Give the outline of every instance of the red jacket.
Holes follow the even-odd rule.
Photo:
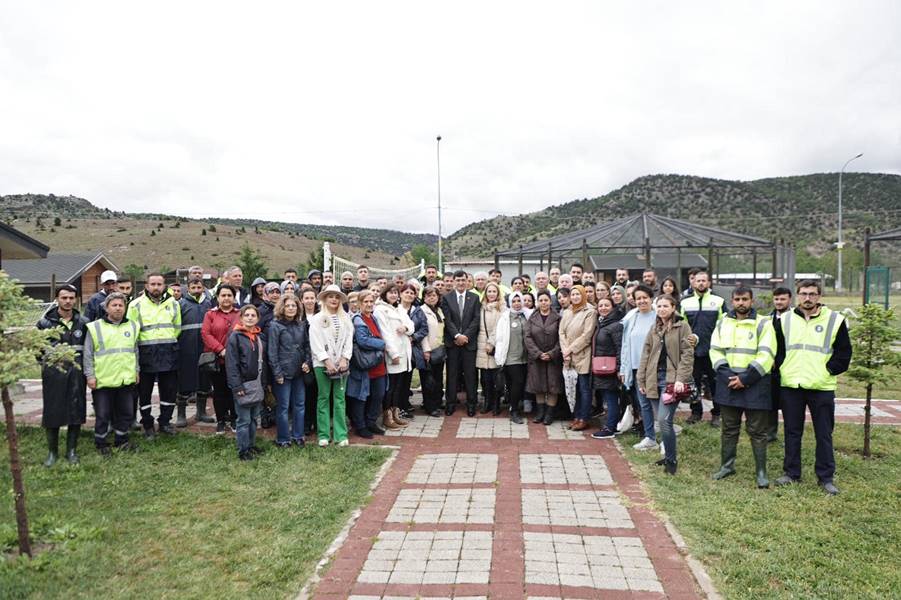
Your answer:
[[[213,352],[218,355],[225,349],[228,338],[234,327],[240,317],[239,312],[236,308],[227,313],[222,312],[219,308],[214,308],[205,314],[201,330],[201,335],[205,352]]]

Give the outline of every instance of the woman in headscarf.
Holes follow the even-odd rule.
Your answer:
[[[522,292],[514,291],[509,295],[510,309],[503,312],[498,321],[496,331],[496,338],[495,361],[502,368],[507,389],[507,394],[510,410],[510,420],[517,424],[522,424],[523,420],[520,413],[520,408],[523,398],[527,375],[528,354],[525,342],[525,333],[528,316],[523,306]]]
[[[553,422],[553,415],[561,389],[560,382],[562,382],[559,337],[559,326],[560,318],[552,306],[552,299],[548,290],[542,290],[537,293],[537,308],[527,320],[525,342],[528,354],[528,362],[527,391],[535,395],[538,405],[533,422],[549,425]]]

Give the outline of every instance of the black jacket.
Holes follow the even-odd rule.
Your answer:
[[[190,394],[200,390],[200,379],[198,365],[198,359],[203,350],[203,342],[201,338],[201,328],[206,312],[212,307],[208,295],[203,294],[199,302],[193,297],[185,294],[179,301],[181,313],[181,331],[179,338],[178,390],[181,394]]]
[[[100,319],[106,315],[106,312],[103,306],[107,296],[106,291],[102,290],[94,294],[84,306],[84,316],[87,320],[89,322]]]
[[[57,306],[52,306],[37,324],[37,329],[59,329],[60,337],[52,342],[54,346],[58,344],[68,344],[76,347],[76,363],[61,365],[62,370],[55,366],[42,366],[42,383],[43,403],[42,426],[50,428],[83,424],[86,419],[86,381],[81,369],[76,366],[82,364],[82,349],[85,342],[88,320],[73,308],[72,325],[70,329],[63,325],[59,315]]]
[[[302,376],[301,366],[305,363],[312,368],[311,353],[307,325],[299,320],[289,321],[273,320],[269,326],[267,340],[267,350],[268,360],[272,373],[273,381],[280,378],[291,379]]]
[[[244,332],[233,331],[229,336],[226,346],[226,353],[225,360],[227,384],[234,394],[244,389],[244,383],[256,380],[260,373],[259,365],[260,357],[260,349],[262,345],[262,339],[260,335],[256,335],[256,343],[252,343],[249,337]],[[265,369],[263,369],[263,379],[265,380]],[[262,385],[267,385],[264,380]]]
[[[623,315],[618,309],[614,309],[608,316],[600,319],[595,332],[594,345],[592,356],[616,356],[616,372],[608,376],[593,376],[594,387],[598,389],[607,389],[618,390],[620,386],[618,375],[620,364],[620,356],[622,345],[623,327],[621,322]]]

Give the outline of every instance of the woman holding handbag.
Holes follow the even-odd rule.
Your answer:
[[[320,447],[328,446],[330,436],[340,446],[348,446],[345,400],[346,381],[353,349],[353,326],[342,305],[346,300],[346,296],[336,284],[330,284],[318,296],[323,309],[311,318],[309,329],[311,350],[318,391],[317,406],[317,429],[318,443]],[[330,399],[333,399],[332,408],[330,416]]]
[[[387,369],[385,363],[385,343],[378,325],[373,317],[373,312],[376,294],[367,290],[357,292],[360,312],[353,317],[354,333],[354,350],[350,365],[350,373],[348,378],[347,393],[352,425],[357,435],[369,440],[376,435],[383,435],[386,431],[378,426],[377,420],[380,415],[387,386]],[[386,413],[384,417],[384,425],[386,429],[397,429],[401,427],[393,422],[393,418]]]
[[[581,431],[587,428],[590,416],[592,395],[591,388],[591,344],[597,324],[593,308],[588,304],[586,289],[580,285],[574,285],[570,291],[570,307],[562,311],[560,326],[560,344],[565,368],[571,368],[577,373],[576,396],[574,419],[570,427],[574,431]]]
[[[312,371],[311,367],[310,350],[307,328],[300,318],[300,303],[294,295],[288,295],[279,299],[274,310],[275,319],[270,323],[267,339],[267,354],[272,375],[271,383],[276,400],[276,425],[277,429],[276,444],[280,449],[290,447],[292,443],[304,447],[305,410],[306,406],[303,375]],[[289,410],[292,416],[289,422]]]
[[[489,282],[486,286],[481,300],[482,308],[480,312],[479,327],[477,342],[476,365],[480,373],[481,385],[485,400],[481,413],[486,414],[493,411],[495,415],[500,414],[501,409],[498,396],[497,386],[500,369],[494,357],[496,342],[496,333],[498,321],[505,308],[500,287],[495,282]]]
[[[259,310],[252,304],[248,304],[240,309],[240,318],[227,342],[225,358],[227,383],[232,392],[237,416],[236,440],[239,459],[243,461],[252,460],[262,451],[255,445],[256,427],[265,393],[264,389],[265,381],[264,355],[265,351],[260,329],[257,325],[259,318]]]
[[[691,341],[692,332],[689,324],[676,313],[676,301],[671,295],[660,295],[656,302],[657,320],[645,339],[636,378],[639,391],[650,403],[658,404],[659,426],[666,456],[656,464],[665,466],[667,474],[675,475],[677,468],[676,437],[673,425],[673,418],[681,397],[689,391],[689,386],[693,376],[694,348]]]
[[[617,433],[616,429],[619,419],[619,401],[621,385],[618,375],[619,369],[619,358],[622,346],[623,327],[621,322],[623,314],[614,307],[612,299],[608,296],[597,299],[598,323],[594,339],[592,357],[592,372],[594,389],[599,390],[607,411],[605,427],[592,434],[592,438],[599,439],[613,438]]]

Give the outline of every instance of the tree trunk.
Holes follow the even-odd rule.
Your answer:
[[[2,402],[5,414],[9,452],[10,470],[12,475],[18,536],[19,550],[22,555],[32,556],[29,534],[29,530],[25,499],[25,494],[18,449],[18,436],[14,417],[12,401],[7,386],[2,386]]]
[[[864,431],[864,443],[863,456],[868,459],[871,455],[870,446],[871,418],[871,405],[873,384],[868,384],[866,390],[865,416]]]

